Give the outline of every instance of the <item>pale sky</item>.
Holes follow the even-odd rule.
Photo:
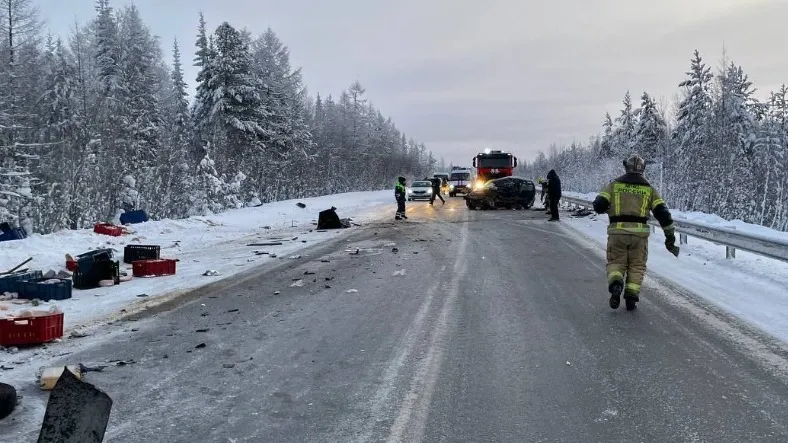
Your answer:
[[[600,131],[605,110],[615,117],[627,88],[637,103],[644,90],[670,104],[687,70],[693,50],[697,48],[708,64],[716,69],[724,46],[730,59],[743,66],[762,96],[788,79],[788,59],[783,46],[788,40],[788,0],[244,0],[134,0],[148,26],[162,39],[168,58],[173,37],[178,37],[192,88],[196,72],[191,65],[199,10],[203,11],[211,31],[224,21],[259,34],[270,26],[290,49],[293,66],[301,66],[311,95],[337,94],[357,79],[367,90],[367,97],[403,131],[426,144],[437,156],[468,166],[474,154],[486,148],[509,150],[522,159],[532,159],[540,149],[546,151],[551,143],[583,142]],[[94,16],[94,0],[36,0],[52,34],[66,35],[76,19],[83,24]],[[127,5],[129,0],[111,0],[115,8]]]

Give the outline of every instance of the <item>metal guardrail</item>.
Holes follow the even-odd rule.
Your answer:
[[[689,236],[709,241],[726,247],[726,258],[734,259],[737,249],[777,260],[788,262],[788,241],[770,238],[750,233],[739,232],[732,228],[720,227],[714,227],[674,217],[674,224],[679,235],[679,244],[687,244]],[[593,209],[592,202],[579,198],[567,196],[561,196],[562,203],[589,209]],[[660,226],[656,220],[650,219],[649,223],[652,227],[653,232]]]

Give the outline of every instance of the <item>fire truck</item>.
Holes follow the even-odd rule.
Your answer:
[[[505,177],[512,176],[517,165],[517,158],[510,153],[497,150],[486,150],[482,153],[477,154],[473,160],[473,166],[477,169],[476,179],[474,183],[474,189],[479,189],[489,180]]]

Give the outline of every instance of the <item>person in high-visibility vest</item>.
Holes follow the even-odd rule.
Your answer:
[[[406,185],[406,181],[405,177],[400,176],[395,186],[395,198],[397,202],[397,210],[395,220],[407,219],[408,218],[405,213],[406,211],[406,200],[407,196]]]
[[[625,174],[619,177],[605,187],[594,200],[593,205],[595,212],[608,214],[609,218],[607,250],[607,270],[608,288],[610,293],[609,306],[616,310],[620,304],[620,298],[623,290],[627,310],[634,310],[638,301],[647,265],[650,228],[648,224],[649,211],[653,213],[665,233],[665,248],[678,257],[679,249],[675,244],[675,230],[671,214],[665,202],[654,187],[644,178],[645,160],[636,154],[624,160]]]

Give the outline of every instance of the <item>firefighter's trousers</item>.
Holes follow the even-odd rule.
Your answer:
[[[625,295],[639,296],[647,265],[648,253],[648,237],[621,233],[623,234],[609,234],[607,246],[607,275],[609,284],[618,281],[625,282]]]

